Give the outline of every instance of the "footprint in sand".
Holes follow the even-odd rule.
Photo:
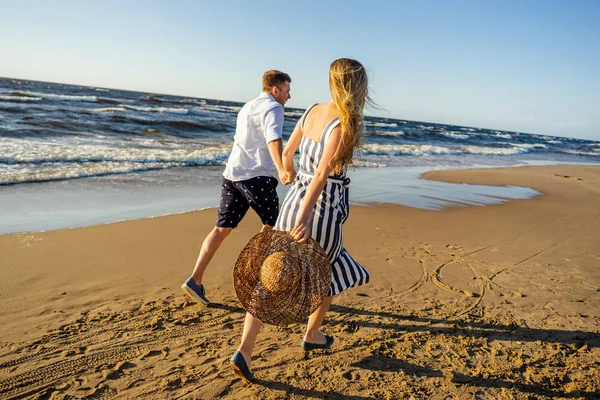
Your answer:
[[[576,180],[583,181],[583,179],[575,176],[565,175],[555,174],[555,176],[564,178]]]

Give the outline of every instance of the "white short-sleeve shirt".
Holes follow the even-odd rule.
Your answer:
[[[238,114],[233,146],[223,176],[227,179],[233,181],[245,180],[260,176],[270,176],[277,177],[274,164],[268,149],[268,143],[282,138],[282,132],[284,120],[284,108],[269,93],[263,92],[255,99],[250,101],[244,105]]]

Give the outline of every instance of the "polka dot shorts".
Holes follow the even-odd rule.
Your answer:
[[[278,182],[274,177],[259,176],[248,180],[238,181],[233,181],[223,178],[222,182],[220,204],[218,212],[218,218],[216,226],[227,228],[235,228],[241,221],[250,207],[255,211],[260,218],[263,224],[267,225],[274,226],[279,213],[279,201],[276,189]]]

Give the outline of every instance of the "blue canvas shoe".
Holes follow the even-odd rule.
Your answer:
[[[194,280],[190,276],[181,287],[182,291],[192,298],[194,300],[202,303],[206,305],[210,304],[210,301],[206,298],[205,291],[203,285],[197,285]]]

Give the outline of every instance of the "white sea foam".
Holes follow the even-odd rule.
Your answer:
[[[355,165],[356,167],[377,168],[384,168],[388,166],[384,163],[380,162],[376,162],[364,159],[356,159],[355,161]]]
[[[570,150],[565,150],[562,152],[575,155],[583,155],[596,156],[600,156],[600,149],[596,150],[598,151],[590,151]]]
[[[301,118],[304,113],[302,112],[289,111],[285,111],[284,113],[285,117],[292,118],[297,118],[295,119]]]
[[[559,140],[549,140],[546,142],[553,144],[562,144],[563,142]]]
[[[211,105],[207,104],[202,107],[206,110],[213,111],[218,111],[233,112],[238,113],[241,109],[241,107],[237,106],[214,105]]]
[[[0,96],[0,101],[13,102],[33,102],[42,100],[42,98],[38,97],[15,96],[7,95],[9,96],[1,95]]]
[[[65,101],[75,101],[96,102],[98,97],[94,96],[84,96],[66,95],[62,95],[50,93],[33,92],[25,91],[14,91],[10,94],[17,95],[23,95],[31,97],[38,97],[46,99]]]
[[[529,148],[523,147],[499,148],[490,147],[482,146],[463,146],[459,149],[461,153],[471,154],[492,155],[512,155],[525,153],[529,151]]]
[[[530,144],[523,144],[515,143],[510,145],[512,146],[524,149],[543,148],[547,148],[547,146],[543,144],[538,143]]]
[[[395,123],[387,123],[381,122],[365,121],[365,125],[367,126],[378,127],[396,128],[399,126]]]
[[[390,137],[404,136],[405,134],[405,132],[401,131],[374,131],[372,132],[368,132],[367,135],[383,136]]]
[[[149,112],[168,113],[187,114],[188,110],[185,108],[180,108],[158,107],[147,107],[127,105],[120,104],[119,107],[127,109],[136,111]]]
[[[96,91],[104,92],[108,92],[110,91],[109,89],[95,88]]]
[[[451,150],[445,147],[429,145],[393,144],[369,144],[365,146],[365,154],[394,155],[422,155],[445,154],[452,154]]]
[[[104,113],[111,112],[121,112],[126,111],[126,109],[122,107],[106,107],[104,108],[99,108],[92,110],[95,112],[100,112]]]
[[[499,148],[483,146],[461,146],[445,147],[430,145],[394,144],[369,144],[364,147],[365,154],[394,156],[403,155],[412,155],[416,156],[429,155],[454,155],[465,154],[488,155],[510,155],[526,153],[533,148],[538,147],[538,145],[523,145],[507,148]]]
[[[466,134],[462,134],[450,132],[440,132],[440,136],[441,135],[454,139],[466,139],[470,138],[470,135]]]
[[[196,142],[169,140],[161,141],[132,138],[120,141],[113,138],[100,139],[96,137],[65,140],[27,140],[11,138],[0,138],[0,146],[3,150],[0,159],[3,167],[0,171],[0,184],[45,180],[66,179],[78,177],[139,171],[149,169],[162,169],[177,166],[200,166],[223,165],[231,149],[230,143],[218,142]]]
[[[512,135],[498,132],[499,133],[494,133],[494,136],[499,138],[506,139],[512,139]]]

